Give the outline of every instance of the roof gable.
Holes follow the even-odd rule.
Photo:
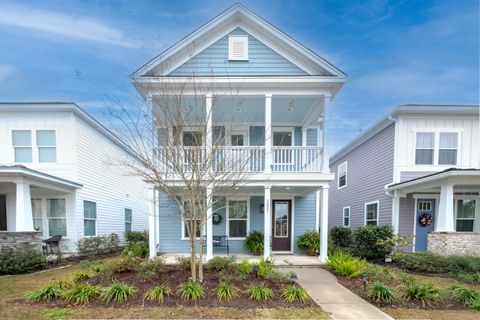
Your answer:
[[[210,21],[181,40],[158,56],[148,62],[132,74],[132,78],[155,76],[166,76],[215,43],[234,30],[240,28],[285,59],[302,70],[308,75],[321,76],[345,77],[346,75],[339,69],[290,37],[240,4],[235,4]]]

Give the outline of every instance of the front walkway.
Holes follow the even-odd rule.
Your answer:
[[[272,257],[276,266],[318,266],[321,264],[318,256],[314,256],[285,254],[272,254]],[[177,257],[190,257],[189,253],[171,253],[159,255],[164,258],[166,264],[175,264],[177,261]],[[258,256],[243,254],[232,254],[229,256],[234,256],[237,258],[237,262],[241,262],[242,260],[247,259],[251,262],[259,262],[264,256]],[[219,256],[226,257],[226,255],[220,254],[215,254],[214,257]]]
[[[296,273],[298,278],[297,282],[303,287],[317,304],[333,319],[394,319],[376,307],[367,302],[338,283],[336,277],[329,272],[319,267],[281,267],[281,271]]]

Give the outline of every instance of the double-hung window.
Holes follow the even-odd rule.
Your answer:
[[[439,152],[438,165],[457,165],[457,159],[458,137],[458,132],[441,132],[439,136]]]
[[[67,235],[66,220],[66,210],[65,199],[46,199],[47,216],[48,222],[49,236],[60,235],[65,236]]]
[[[36,143],[38,150],[38,162],[56,162],[56,137],[55,130],[36,130]]]
[[[433,165],[434,163],[435,136],[435,132],[417,132],[416,136],[415,165]]]
[[[472,199],[468,200],[464,199],[458,199],[457,202],[456,226],[456,232],[471,232],[474,230],[475,216],[476,205],[476,201]]]
[[[125,208],[125,213],[124,211],[125,219],[125,232],[129,232],[132,231],[132,209]]]
[[[350,226],[350,207],[344,207],[343,210],[343,226],[348,227]]]
[[[31,130],[12,130],[12,145],[14,149],[14,155],[16,163],[27,163],[32,162],[32,145]]]
[[[229,237],[234,238],[246,238],[248,231],[248,205],[246,200],[228,200],[228,228],[229,232],[228,233]]]
[[[371,202],[365,204],[365,225],[378,225],[378,218],[379,202]]]
[[[339,189],[345,187],[347,184],[347,160],[339,165],[337,170],[338,180],[338,187]]]
[[[91,201],[86,201],[85,199],[84,204],[84,236],[95,236],[96,234],[96,226],[97,212],[96,203]]]

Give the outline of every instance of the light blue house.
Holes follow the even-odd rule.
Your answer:
[[[199,143],[207,150],[215,149],[219,156],[212,162],[213,170],[224,170],[225,163],[229,163],[229,171],[242,171],[242,180],[227,197],[224,189],[216,187],[207,191],[207,197],[222,199],[211,211],[206,224],[206,258],[225,253],[211,243],[216,236],[228,236],[230,253],[244,253],[243,241],[249,232],[257,230],[265,235],[265,257],[274,252],[297,253],[297,238],[307,230],[321,230],[320,260],[325,261],[327,253],[328,197],[329,182],[335,178],[329,170],[325,149],[325,113],[330,102],[346,81],[346,74],[243,6],[237,3],[144,65],[132,75],[133,84],[156,114],[166,102],[181,98],[183,110],[188,113],[193,110],[205,120],[200,129],[194,126],[174,127],[168,122],[158,122],[159,130],[178,133],[185,152],[181,157],[187,166],[192,157],[202,157],[189,151],[192,141]],[[155,216],[150,220],[150,232],[160,253],[185,253],[190,251],[183,220],[179,219],[177,204],[164,193],[157,193]],[[235,163],[243,163],[241,169],[226,161],[227,157]],[[168,162],[158,165],[168,167]]]

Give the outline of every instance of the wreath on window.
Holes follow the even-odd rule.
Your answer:
[[[418,221],[421,226],[425,227],[429,225],[433,222],[432,216],[429,214],[427,213],[420,215]]]
[[[217,225],[221,223],[222,221],[222,216],[218,213],[214,213],[212,216],[212,223],[215,225]]]

